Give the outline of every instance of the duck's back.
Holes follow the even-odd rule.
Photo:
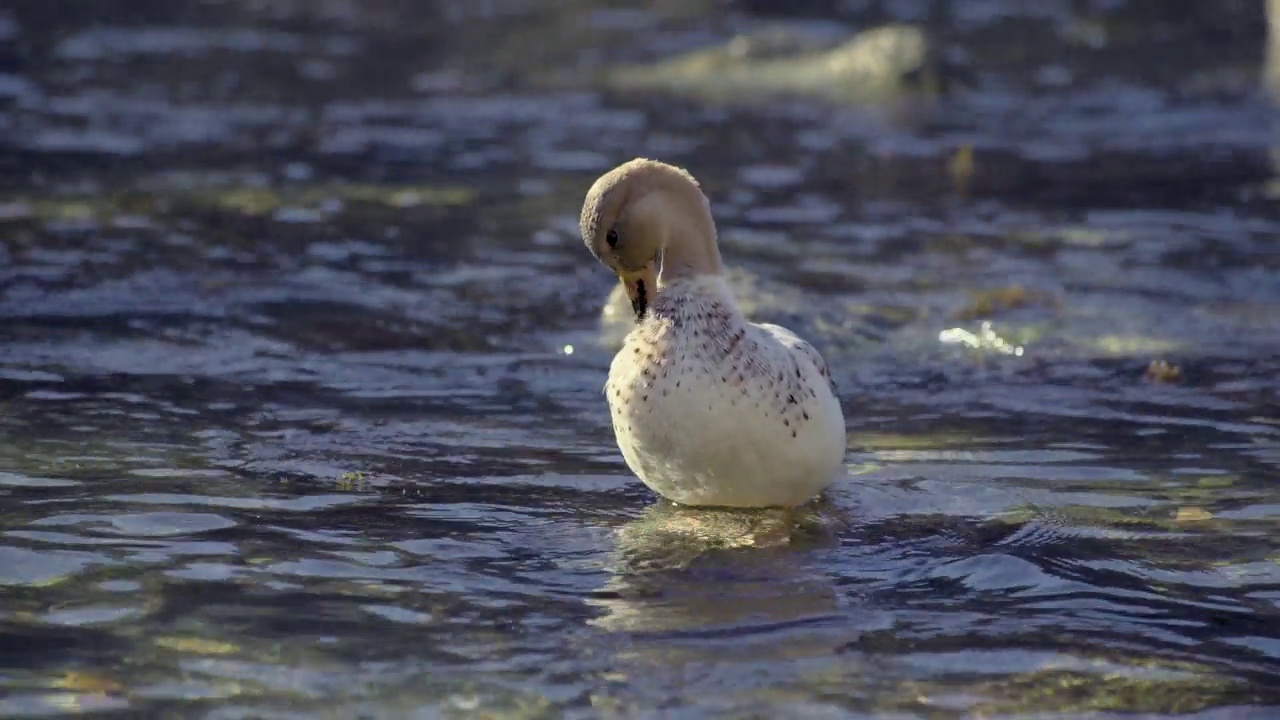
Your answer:
[[[619,446],[629,466],[651,489],[676,502],[698,505],[766,506],[798,504],[818,494],[843,468],[845,428],[842,412],[828,380],[825,363],[815,350],[784,327],[748,324],[737,310],[721,277],[704,275],[662,288],[648,317],[633,330],[612,365],[606,389]]]

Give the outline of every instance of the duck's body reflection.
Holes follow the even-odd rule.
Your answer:
[[[644,635],[687,635],[692,638],[744,634],[820,622],[836,613],[841,602],[833,584],[819,564],[804,561],[815,551],[838,542],[834,532],[842,519],[842,510],[829,500],[820,500],[790,514],[782,510],[740,511],[684,508],[662,500],[647,508],[641,516],[618,530],[614,574],[589,602],[605,612],[592,623],[601,629]]]

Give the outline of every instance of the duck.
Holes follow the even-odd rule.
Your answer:
[[[588,190],[580,216],[580,235],[592,255],[620,278],[636,321],[611,363],[604,388],[616,441],[627,467],[653,492],[677,505],[740,508],[795,508],[820,495],[842,474],[847,438],[843,412],[829,368],[817,350],[793,332],[776,324],[748,322],[726,281],[709,200],[694,177],[682,167],[638,157],[602,174]]]

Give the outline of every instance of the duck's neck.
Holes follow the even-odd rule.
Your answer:
[[[724,269],[716,241],[713,239],[708,242],[690,243],[673,243],[662,251],[659,287],[689,278],[706,277],[721,277]]]
[[[658,320],[674,320],[680,323],[710,321],[728,322],[735,324],[745,321],[723,275],[718,273],[713,274],[679,275],[673,280],[660,280],[658,292],[652,304],[650,316]],[[667,277],[664,271],[663,278]]]
[[[716,227],[711,213],[708,199],[700,192],[665,193],[659,196],[666,219],[663,227],[668,231],[662,245],[659,286],[673,283],[682,278],[710,275],[722,275],[724,270],[718,247]]]

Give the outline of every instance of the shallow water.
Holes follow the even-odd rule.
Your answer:
[[[0,686],[0,717],[500,717],[1267,718],[1280,712],[1280,217],[1271,95],[1277,72],[1261,0],[1174,14],[1159,2],[800,3],[794,16],[703,2],[653,3],[644,11],[566,3],[333,2],[140,3],[127,12],[83,4],[0,10]],[[611,283],[574,237],[581,196],[599,171],[641,153],[690,166],[711,194],[733,280],[755,318],[788,324],[819,346],[834,370],[850,425],[849,479],[792,525],[776,514],[688,513],[656,501],[621,464],[599,388],[623,323],[608,314]],[[903,81],[902,102],[860,107],[802,93],[709,100],[686,88],[623,93],[600,83],[605,63],[646,64],[775,23],[828,39],[886,22],[925,23],[942,82]]]

